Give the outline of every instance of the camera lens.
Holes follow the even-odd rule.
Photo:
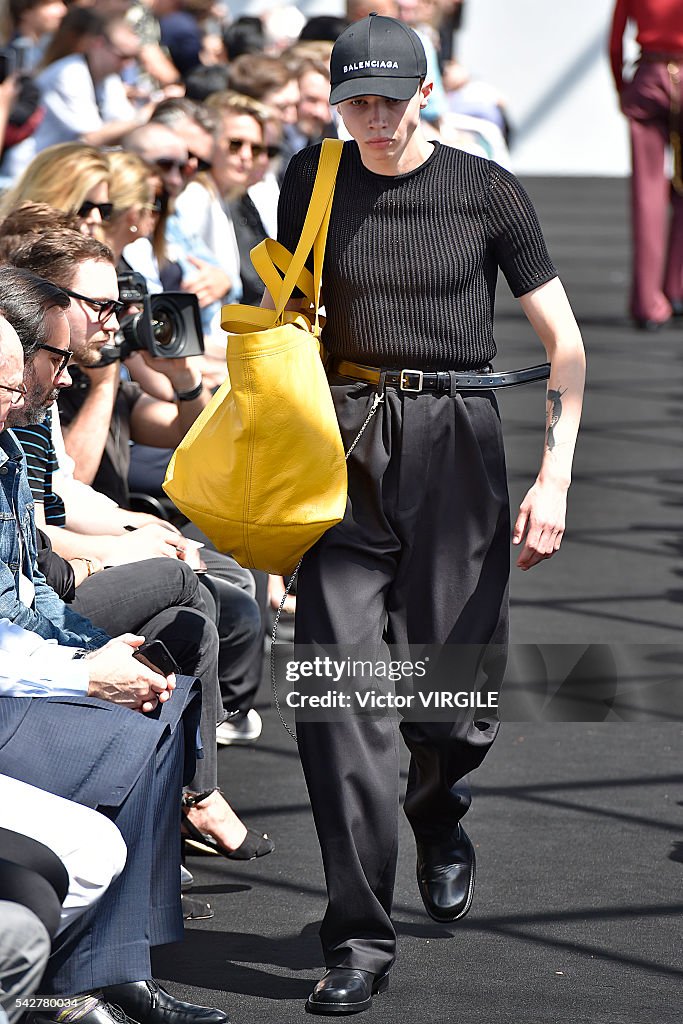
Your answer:
[[[155,346],[163,350],[163,356],[170,357],[176,354],[181,355],[184,347],[185,333],[182,320],[175,309],[165,302],[157,300],[153,310],[152,329]]]

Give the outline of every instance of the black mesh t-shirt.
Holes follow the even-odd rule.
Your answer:
[[[375,366],[445,369],[473,369],[485,366],[497,353],[493,333],[494,298],[499,267],[515,296],[521,296],[556,276],[533,206],[524,188],[514,176],[493,162],[436,142],[429,158],[415,170],[396,176],[381,175],[364,168],[356,142],[344,146],[337,178],[325,255],[322,297],[327,318],[322,341],[331,355]],[[292,158],[283,183],[278,212],[278,240],[293,252],[301,232],[319,160],[320,145],[303,150]]]

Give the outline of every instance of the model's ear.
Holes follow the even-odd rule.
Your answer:
[[[428,100],[433,88],[433,82],[425,80],[425,81],[420,88],[421,97],[420,102],[420,109],[423,109],[427,106]]]

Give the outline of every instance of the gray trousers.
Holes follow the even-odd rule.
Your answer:
[[[495,398],[489,391],[453,396],[407,395],[390,387],[349,461],[349,497],[343,522],[327,532],[305,556],[299,573],[295,643],[329,649],[331,645],[353,643],[364,658],[378,657],[383,639],[404,649],[409,645],[495,645],[504,652],[507,641],[510,522],[503,443]],[[389,713],[369,716],[347,713],[332,721],[296,719],[299,748],[323,858],[329,902],[320,933],[326,964],[382,972],[395,958],[396,935],[390,918],[397,856],[399,756],[397,723]],[[495,713],[487,712],[473,720],[403,721],[400,730],[412,756],[404,810],[418,838],[448,836],[468,808],[471,796],[463,778],[480,764],[499,730]],[[352,442],[371,407],[373,387],[336,376],[330,381],[346,450]],[[488,672],[491,688],[501,681],[505,659],[493,658]]]
[[[0,901],[0,1006],[0,1023],[4,1012],[10,1024],[18,1020],[27,1010],[16,1002],[31,996],[37,991],[50,954],[51,943],[49,935],[44,925],[32,911],[20,904],[6,901]]]

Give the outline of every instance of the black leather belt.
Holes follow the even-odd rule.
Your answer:
[[[333,360],[331,369],[342,376],[378,385],[384,372],[384,384],[397,388],[406,393],[436,392],[450,394],[453,380],[457,390],[489,390],[519,385],[548,378],[550,374],[550,364],[546,363],[517,370],[496,372],[490,371],[425,371],[417,369],[387,369],[383,371],[379,368],[356,363],[346,360]]]

